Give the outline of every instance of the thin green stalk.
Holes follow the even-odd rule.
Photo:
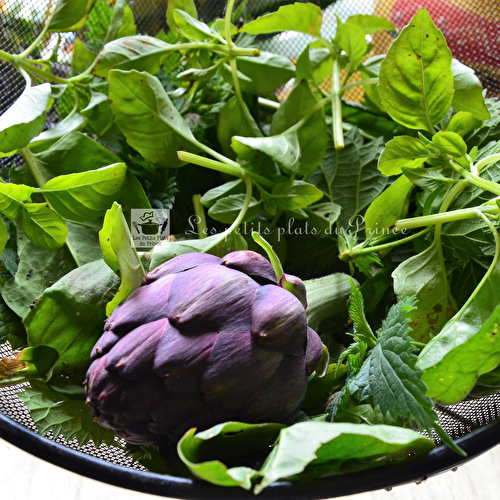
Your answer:
[[[246,174],[241,167],[235,162],[231,162],[231,164],[225,163],[207,158],[191,153],[183,151],[178,151],[177,155],[181,161],[190,163],[207,168],[231,175],[241,178]]]
[[[500,153],[497,153],[484,158],[478,161],[475,165],[475,167],[478,173],[482,172],[481,171],[487,164],[498,161],[500,160]]]
[[[332,89],[331,93],[332,111],[332,131],[335,150],[342,150],[345,146],[342,122],[342,107],[340,95],[340,67],[338,57],[334,57],[332,73]]]
[[[349,90],[358,86],[371,85],[378,84],[379,80],[378,78],[369,78],[367,79],[361,80],[349,83],[342,86],[339,91],[340,95],[342,95]]]
[[[484,179],[470,172],[464,168],[455,161],[453,159],[449,159],[449,163],[452,168],[471,184],[475,185],[483,190],[496,194],[497,196],[500,195],[500,186],[498,183]],[[484,167],[485,163],[481,166]],[[477,164],[476,167],[477,170]]]
[[[204,208],[201,202],[201,195],[197,194],[192,196],[194,210],[196,218],[196,222],[198,237],[200,239],[204,239],[207,235],[207,229],[205,213]]]
[[[231,49],[234,45],[234,44],[232,40],[231,31],[232,12],[234,7],[235,0],[228,0],[226,8],[225,19],[225,37],[228,45]]]
[[[38,36],[26,50],[19,54],[19,57],[24,58],[35,48],[44,37],[46,34],[49,28],[50,23],[53,17],[55,12],[55,7],[50,14],[41,32]]]
[[[315,113],[322,108],[331,101],[331,97],[325,97],[319,101],[297,122],[292,126],[283,132],[282,131],[282,135],[286,135],[295,132],[301,128],[311,117]]]
[[[36,181],[37,185],[41,188],[47,181],[44,177],[39,168],[38,163],[36,159],[30,149],[27,146],[19,150],[19,151],[32,174]]]

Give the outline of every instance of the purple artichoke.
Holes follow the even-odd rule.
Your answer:
[[[270,263],[259,254],[249,251],[236,251],[222,258],[200,253],[182,254],[148,273],[140,286],[116,309],[106,322],[104,333],[92,351],[92,363],[85,378],[87,403],[95,420],[103,426],[110,428],[130,443],[140,445],[159,443],[167,439],[175,443],[190,427],[205,429],[220,422],[236,420],[252,423],[270,421],[287,423],[298,413],[304,397],[309,376],[319,364],[322,354],[322,344],[318,335],[308,326],[305,311],[305,287],[298,278],[289,277],[301,300],[277,283],[275,273]]]

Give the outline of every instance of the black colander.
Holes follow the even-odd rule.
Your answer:
[[[255,498],[254,494],[240,489],[215,487],[205,482],[149,472],[119,448],[102,445],[97,449],[92,443],[80,447],[75,440],[54,439],[50,433],[44,436],[39,435],[29,412],[17,395],[25,389],[23,385],[0,388],[0,437],[34,455],[76,473],[114,485],[146,493],[170,497],[200,499]],[[500,443],[500,393],[485,398],[467,401],[451,406],[436,408],[442,428],[468,453],[466,458],[459,456],[436,440],[438,447],[426,455],[360,472],[320,479],[310,483],[294,483],[283,481],[273,484],[261,494],[260,498],[306,499],[329,498],[395,486],[424,479],[458,466]],[[313,0],[324,9],[324,20],[331,20],[333,33],[335,29],[335,13],[343,20],[353,13],[373,13],[389,18],[398,27],[420,7],[426,7],[445,36],[456,58],[475,68],[490,96],[500,95],[500,8],[496,0],[340,0],[336,1]],[[12,52],[20,52],[35,38],[41,27],[35,19],[27,20],[20,17],[23,9],[33,12],[43,12],[50,0],[27,0],[23,2],[6,1],[0,2],[0,49]],[[167,29],[165,21],[166,0],[143,0],[129,2],[134,11],[139,33],[155,35],[160,29]],[[0,64],[0,81],[1,89],[0,115],[14,102],[23,90],[24,80],[14,69],[5,64]],[[262,48],[297,56],[306,42],[301,36],[284,41],[277,37],[260,40]],[[199,2],[199,10],[203,19],[208,20],[223,14],[225,0],[206,0]],[[292,1],[264,0],[249,0],[248,6],[254,16]],[[376,51],[383,54],[391,40],[390,35],[374,39]],[[0,345],[0,357],[13,355],[10,344]],[[9,168],[18,158],[0,158],[0,167]],[[53,126],[58,117],[49,114],[47,127]],[[61,61],[61,71],[72,60],[69,50],[67,61]],[[348,97],[355,100],[362,96],[354,94]],[[84,32],[77,35],[84,37]]]

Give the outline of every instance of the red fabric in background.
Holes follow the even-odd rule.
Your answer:
[[[486,70],[500,67],[500,18],[496,23],[483,18],[468,10],[460,8],[445,0],[398,0],[393,7],[391,14],[391,20],[397,28],[401,29],[408,24],[415,13],[422,8],[426,8],[437,27],[442,31],[445,37],[454,57],[475,68]]]

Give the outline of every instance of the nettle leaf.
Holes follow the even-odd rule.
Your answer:
[[[46,288],[52,285],[63,276],[75,268],[75,262],[66,246],[53,252],[35,247],[18,228],[17,247],[19,262],[15,276],[3,284],[1,288],[2,297],[10,309],[14,311],[16,315],[22,318],[30,311],[30,307]]]
[[[237,61],[241,90],[248,93],[255,94],[270,92],[283,85],[295,76],[295,67],[289,58],[269,52],[261,51],[259,57],[238,57]],[[233,77],[230,70],[221,73],[225,80],[233,85]]]
[[[463,399],[473,387],[480,375],[496,368],[500,362],[500,342],[498,332],[498,327],[500,319],[500,266],[497,264],[493,271],[477,292],[473,294],[456,315],[448,322],[437,336],[432,339],[422,351],[419,356],[417,368],[424,371],[422,378],[427,385],[429,396],[445,404],[453,404]]]
[[[368,46],[363,29],[355,24],[351,23],[344,23],[338,29],[339,42],[343,50],[345,51],[349,58],[350,66],[350,71],[354,71],[359,66],[368,50]]]
[[[106,305],[106,315],[109,317],[115,308],[133,291],[140,286],[143,277],[145,273],[135,248],[131,234],[120,205],[115,202],[111,208],[106,213],[103,224],[103,228],[99,233],[99,239],[101,246],[104,260],[111,269],[116,272],[120,271],[121,282],[120,286],[113,300]]]
[[[111,107],[115,116],[117,125],[125,136],[129,145],[135,149],[145,158],[161,166],[173,168],[179,167],[181,163],[177,156],[177,150],[197,150],[193,144],[196,140],[189,127],[168,96],[158,78],[144,72],[138,72],[134,70],[128,72],[113,70],[109,75]]]
[[[254,462],[258,464],[258,458],[264,460],[284,425],[271,423],[261,424],[249,424],[237,422],[230,422],[217,425],[205,431],[196,433],[196,429],[192,429],[183,436],[177,447],[180,458],[194,475],[211,483],[221,486],[239,486],[247,490],[252,489],[252,480],[260,475],[258,471],[247,465],[242,465],[233,467],[227,466],[223,463],[242,463],[242,450],[244,450],[243,462],[246,456],[252,457]]]
[[[396,29],[392,23],[386,19],[382,17],[372,15],[364,14],[358,14],[349,17],[346,21],[346,24],[353,24],[360,27],[363,31],[365,35],[369,35],[381,30],[395,31]]]
[[[96,0],[58,0],[52,17],[48,27],[49,31],[63,32],[76,31],[80,29],[85,25],[86,19],[92,8]]]
[[[434,243],[429,248],[401,263],[392,274],[394,281],[394,291],[400,301],[407,297],[414,297],[417,301],[416,306],[409,314],[412,330],[411,335],[414,340],[426,343],[437,333],[441,330],[445,323],[452,317],[456,310],[453,298],[450,293],[445,272],[441,266],[439,256]]]
[[[453,79],[455,92],[454,92],[452,104],[455,110],[470,112],[477,120],[486,120],[490,119],[490,114],[485,104],[483,94],[483,88],[479,79],[475,74],[475,71],[454,58],[452,64]]]
[[[445,153],[450,155],[455,158],[465,157],[467,152],[467,145],[460,135],[454,132],[448,131],[440,131],[432,137],[432,141],[436,148]]]
[[[178,9],[173,10],[173,19],[178,29],[183,36],[191,40],[203,41],[212,38],[223,42],[224,40],[220,35],[212,31],[208,25],[191,16],[188,12]]]
[[[84,401],[70,399],[50,389],[42,382],[30,381],[31,387],[24,388],[24,392],[18,393],[18,397],[23,401],[30,412],[34,422],[40,434],[44,435],[52,431],[55,439],[60,436],[64,437],[67,442],[76,439],[80,447],[91,441],[98,449],[103,442],[110,447],[115,443],[115,435],[113,431],[103,428],[94,421],[87,406]]]
[[[317,110],[297,132],[297,136],[301,153],[299,175],[306,175],[311,174],[321,162],[325,154],[328,141],[328,131],[325,119],[321,110]],[[309,113],[316,103],[316,99],[312,93],[307,82],[301,81],[293,88],[285,100],[283,101],[273,117],[270,133],[271,136],[276,136],[281,134],[294,125],[307,114]]]
[[[198,20],[198,16],[196,6],[194,0],[169,0],[167,4],[167,22],[168,26],[173,32],[176,36],[180,36],[181,34],[174,19],[174,12],[178,9],[185,12],[193,18]]]
[[[298,140],[297,133],[293,133],[267,137],[259,137],[257,138],[236,136],[232,138],[232,147],[238,157],[244,160],[251,160],[255,155],[255,151],[265,154],[274,160],[286,171],[297,174],[300,168],[300,148]]]
[[[320,7],[311,3],[293,3],[295,4],[281,6],[277,11],[261,16],[241,27],[239,31],[256,35],[287,31],[294,31],[303,33],[317,37],[321,36],[322,13]]]
[[[54,370],[54,375],[70,375],[76,370],[86,370],[90,364],[90,354],[93,347],[102,334],[104,322],[106,318],[105,309],[107,303],[112,297],[118,286],[118,279],[114,272],[108,267],[104,261],[99,260],[77,268],[65,275],[41,294],[36,305],[26,316],[23,321],[27,332],[30,346],[44,345],[54,348],[59,354],[59,359]]]
[[[281,182],[274,185],[271,195],[276,202],[279,208],[283,210],[297,210],[305,208],[322,198],[324,194],[317,187],[310,183],[296,180],[291,183],[291,186],[289,182]]]
[[[452,55],[440,30],[436,28],[426,9],[421,9],[401,32],[390,48],[380,68],[379,83],[378,89],[385,111],[396,121],[410,128],[433,131],[433,126],[445,117],[452,103],[453,95],[453,77],[451,69]]]
[[[404,216],[408,208],[409,198],[413,185],[411,181],[402,175],[394,182],[373,201],[368,208],[365,214],[364,219],[367,236],[381,234],[391,228],[397,220]]]
[[[124,184],[127,171],[126,163],[119,163],[88,172],[70,174],[56,177],[50,180],[43,186],[42,191],[47,200],[60,215],[70,220],[83,222],[94,220],[104,215],[105,210],[109,207]]]
[[[0,117],[0,152],[7,153],[25,147],[31,140],[42,132],[45,124],[46,112],[51,92],[51,88],[50,84],[46,83],[25,90],[12,106],[4,113]]]
[[[388,142],[379,158],[378,165],[379,170],[384,174],[389,176],[402,174],[402,167],[414,168],[421,165],[426,161],[437,155],[428,149],[426,145],[420,139],[409,136],[398,136]]]
[[[172,54],[171,45],[157,38],[137,35],[138,36],[123,37],[112,41],[106,44],[100,54],[98,63],[92,72],[96,75],[102,78],[107,78],[111,69],[145,71],[152,74],[156,74],[171,54]]]
[[[379,172],[376,161],[383,143],[382,138],[364,144],[356,128],[345,135],[345,148],[337,152],[330,134],[326,153],[321,164],[311,176],[309,180],[325,193],[331,201],[341,206],[342,211],[337,223],[339,227],[346,227],[351,225],[354,216],[359,213],[382,192],[387,182],[387,177]]]
[[[263,477],[254,490],[257,494],[277,480],[285,478],[304,479],[340,474],[363,469],[408,456],[409,452],[426,453],[436,446],[432,441],[409,429],[383,425],[371,426],[347,423],[301,422],[282,430],[276,444],[259,472]]]
[[[22,228],[27,238],[37,247],[47,250],[56,250],[65,244],[68,233],[66,225],[62,217],[44,203],[24,203],[21,213],[22,217]]]
[[[0,211],[7,217],[11,219],[16,219],[24,202],[31,201],[31,196],[34,191],[33,187],[20,184],[4,183],[0,183]]]

